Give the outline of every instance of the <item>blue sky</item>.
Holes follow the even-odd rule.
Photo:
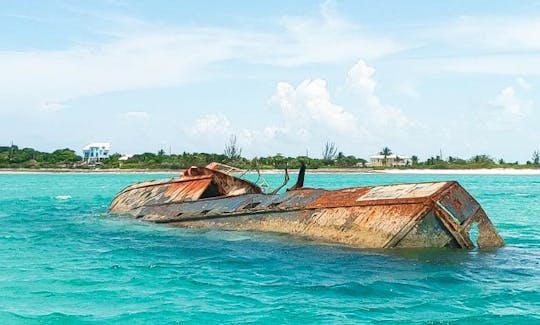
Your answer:
[[[367,157],[387,146],[400,155],[417,155],[423,159],[439,154],[468,158],[475,154],[487,154],[510,161],[527,161],[540,146],[539,80],[540,72],[540,1],[274,1],[265,3],[252,1],[110,1],[2,1],[0,8],[0,120],[0,143],[34,147],[43,150],[67,147],[79,149],[89,142],[111,142],[113,151],[128,153],[160,150],[221,152],[230,136],[235,134],[247,157],[275,154],[320,156],[325,142],[333,142],[346,154]]]

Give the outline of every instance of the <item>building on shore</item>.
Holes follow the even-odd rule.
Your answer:
[[[83,161],[88,164],[94,164],[100,161],[100,160],[108,158],[110,149],[110,143],[91,143],[83,147]]]
[[[383,155],[375,155],[370,157],[370,161],[369,165],[373,167],[390,167],[409,166],[413,163],[410,157],[397,155],[395,154],[385,156]]]

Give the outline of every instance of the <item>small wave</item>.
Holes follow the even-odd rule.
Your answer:
[[[9,324],[12,320],[13,323],[21,321],[27,323],[30,321],[36,321],[40,323],[77,323],[87,319],[93,315],[77,315],[67,314],[59,312],[54,312],[45,314],[33,313],[20,313],[12,312],[6,311],[8,312],[0,312],[0,319],[6,319],[6,315]]]
[[[54,198],[57,200],[68,200],[72,198],[72,196],[70,195],[59,195]]]

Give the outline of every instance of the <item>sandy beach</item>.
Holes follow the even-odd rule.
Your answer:
[[[86,174],[113,174],[122,173],[145,174],[165,174],[163,173],[172,174],[178,174],[184,171],[182,170],[165,170],[143,169],[61,169],[55,168],[33,169],[16,169],[11,168],[7,169],[0,169],[0,174],[30,174],[53,173],[71,173],[78,174],[76,173]]]
[[[367,168],[366,169],[352,168],[320,168],[318,169],[308,169],[307,172],[313,174],[331,174],[335,173],[339,174],[343,173],[366,174],[405,174],[460,175],[540,175],[540,169],[522,169],[504,168],[482,169],[380,169],[376,170]],[[91,174],[102,173],[125,173],[164,174],[181,174],[184,170],[152,169],[68,169],[49,168],[45,169],[0,169],[0,174],[14,174],[25,173],[29,174],[44,173],[87,173]],[[269,169],[265,170],[260,170],[261,174],[270,174],[283,173],[283,169]],[[294,174],[298,171],[295,169],[289,169],[289,174]]]
[[[399,170],[389,169],[387,170],[373,171],[377,173],[394,174],[426,174],[449,175],[540,175],[540,169],[523,169],[501,168],[495,168],[493,169],[411,169]]]

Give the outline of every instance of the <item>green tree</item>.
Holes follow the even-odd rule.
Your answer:
[[[537,150],[533,152],[532,159],[532,163],[535,165],[539,165],[540,163],[540,154],[538,150]]]
[[[362,158],[360,158],[357,160],[357,164],[360,163],[362,168],[365,168],[367,163],[367,160]]]
[[[391,155],[392,153],[391,149],[388,147],[384,147],[380,152],[379,154],[384,156],[383,161],[384,166],[387,166],[387,157]]]
[[[122,156],[118,153],[115,153],[111,155],[110,154],[108,158],[103,160],[102,162],[102,166],[105,168],[117,168],[121,167],[121,163],[118,159]]]
[[[352,155],[344,156],[343,152],[339,152],[336,159],[336,165],[339,167],[348,168],[357,167],[358,162],[359,164],[359,159]]]
[[[469,161],[469,162],[474,164],[477,165],[485,166],[486,167],[490,165],[494,165],[495,164],[494,160],[490,156],[483,154],[481,155],[476,155],[470,158]]]
[[[418,165],[419,161],[418,156],[414,155],[411,158],[412,165],[414,166]]]
[[[82,160],[82,158],[75,153],[76,152],[70,149],[66,148],[64,149],[55,150],[55,151],[51,153],[51,161],[54,163],[73,163]]]

